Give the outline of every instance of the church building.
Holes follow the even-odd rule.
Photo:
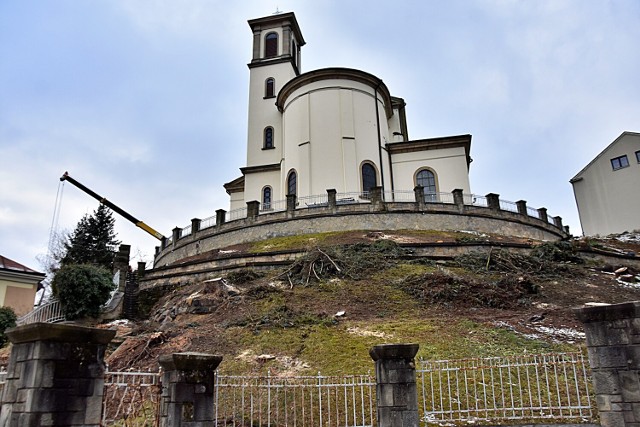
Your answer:
[[[260,201],[260,211],[268,211],[276,201],[285,200],[287,195],[295,195],[299,198],[324,194],[332,188],[340,195],[353,195],[365,203],[372,187],[382,187],[383,194],[402,191],[412,191],[417,186],[423,186],[426,201],[438,201],[440,193],[450,193],[455,189],[461,189],[466,194],[470,194],[469,175],[471,134],[414,140],[409,139],[404,99],[392,95],[382,79],[364,71],[346,68],[326,68],[302,73],[302,49],[306,44],[294,13],[281,13],[248,21],[253,34],[253,49],[250,70],[246,167],[240,168],[242,176],[224,185],[230,199],[230,210],[246,207],[246,201]]]

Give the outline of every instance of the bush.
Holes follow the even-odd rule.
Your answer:
[[[0,307],[0,347],[5,345],[7,341],[6,335],[4,334],[5,330],[16,326],[16,321],[17,317],[13,309],[9,307]]]
[[[101,306],[106,303],[115,287],[110,272],[101,267],[87,264],[70,264],[62,267],[56,274],[52,282],[53,293],[61,303],[63,311],[67,320],[73,320],[85,317],[98,317]]]

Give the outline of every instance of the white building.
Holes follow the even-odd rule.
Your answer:
[[[578,209],[583,235],[607,235],[627,231],[640,230],[640,133],[624,132],[599,154],[571,180]]]
[[[391,96],[387,87],[380,78],[356,69],[330,68],[301,73],[302,48],[306,43],[293,13],[284,13],[248,21],[253,33],[253,57],[249,65],[250,73],[247,149],[247,165],[241,169],[242,176],[226,184],[225,188],[231,199],[230,210],[245,207],[248,201],[259,201],[264,210],[277,200],[284,200],[289,193],[300,197],[326,194],[326,189],[335,189],[338,194],[349,193],[366,197],[366,191],[379,185],[385,191],[411,190],[418,185],[423,186],[427,197],[435,198],[437,193],[460,189],[470,194],[468,173],[471,160],[470,153],[471,135],[463,135],[409,141],[404,99]]]

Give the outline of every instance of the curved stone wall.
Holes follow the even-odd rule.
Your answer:
[[[184,238],[177,238],[179,233],[174,232],[174,237],[168,245],[158,253],[155,259],[155,268],[177,264],[183,259],[215,249],[277,237],[313,233],[354,230],[427,230],[458,231],[462,230],[496,234],[550,241],[566,238],[568,235],[560,225],[550,224],[548,221],[517,213],[494,208],[440,203],[387,203],[374,201],[373,203],[319,207],[311,209],[296,209],[268,214],[253,215],[249,214],[248,218],[225,223],[194,232]]]

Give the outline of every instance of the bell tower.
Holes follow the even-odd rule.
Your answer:
[[[286,83],[300,74],[301,66],[301,48],[305,43],[294,12],[276,14],[247,21],[253,33],[252,61],[248,64],[250,71],[249,103],[248,112],[247,169],[256,166],[272,165],[280,162],[282,155],[282,116],[275,104],[278,92]]]

